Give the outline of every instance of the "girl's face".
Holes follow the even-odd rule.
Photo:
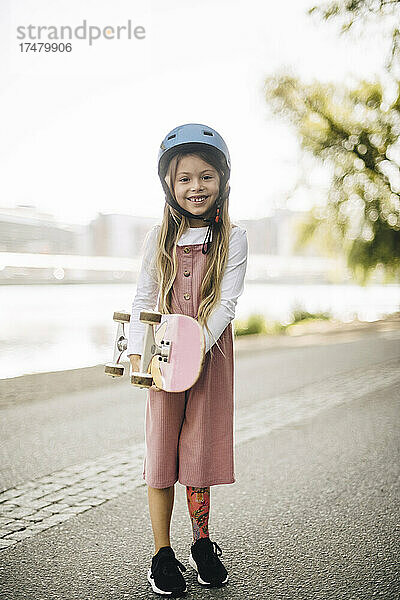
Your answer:
[[[216,169],[197,155],[186,155],[179,161],[174,186],[175,195],[177,202],[181,207],[194,214],[204,216],[214,204],[219,194],[220,178]],[[204,223],[197,219],[189,219],[191,227],[203,227]]]

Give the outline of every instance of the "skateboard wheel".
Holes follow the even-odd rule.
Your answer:
[[[113,313],[113,320],[117,322],[125,323],[126,322],[130,322],[130,314],[126,312],[122,311],[118,311]]]
[[[109,363],[105,365],[105,374],[115,377],[119,377],[123,376],[124,372],[124,366],[112,363]]]
[[[146,323],[152,325],[156,324],[161,322],[162,313],[157,312],[153,311],[141,311],[139,320],[144,323]]]
[[[149,388],[152,386],[153,382],[153,378],[150,374],[146,374],[134,373],[131,376],[131,384],[132,384],[139,387]]]

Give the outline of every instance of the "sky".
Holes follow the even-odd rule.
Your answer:
[[[100,0],[2,0],[0,7],[0,51],[3,71],[0,86],[0,101],[4,117],[0,125],[0,163],[2,182],[1,207],[13,207],[19,204],[32,205],[64,222],[86,224],[99,213],[116,213],[162,218],[164,196],[157,173],[158,148],[165,135],[177,125],[190,122],[206,124],[217,130],[228,144],[232,162],[230,208],[231,219],[262,218],[281,205],[304,211],[323,200],[329,174],[315,160],[302,156],[295,130],[281,118],[270,113],[263,93],[264,79],[283,70],[301,78],[306,84],[312,81],[354,83],[359,78],[375,79],[380,76],[385,56],[380,36],[368,35],[361,39],[339,35],[339,24],[331,22],[326,23],[305,13],[314,3],[309,0],[287,0],[279,3],[262,0],[115,0],[111,2]],[[145,28],[145,39],[100,39],[89,45],[87,40],[72,40],[72,52],[21,52],[16,27],[82,25],[85,19],[88,25],[101,27],[131,24]],[[290,192],[301,176],[310,184],[294,195]]]

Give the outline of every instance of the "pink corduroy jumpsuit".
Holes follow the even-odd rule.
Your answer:
[[[184,392],[172,393],[148,389],[146,407],[145,430],[146,452],[143,469],[143,478],[150,487],[159,488],[171,487],[177,481],[186,486],[205,487],[213,485],[234,483],[234,441],[233,434],[234,412],[234,359],[232,326],[230,322],[217,341],[224,355],[214,343],[213,356],[207,351],[201,374],[195,384]],[[200,301],[200,286],[205,273],[207,255],[202,254],[202,244],[177,246],[178,271],[172,290],[172,312],[196,317]]]

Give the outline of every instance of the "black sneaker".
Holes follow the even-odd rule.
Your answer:
[[[228,574],[226,569],[218,557],[222,555],[222,551],[216,542],[211,542],[210,538],[199,538],[191,547],[191,551],[189,555],[189,564],[197,571],[198,575],[197,579],[200,584],[210,586],[218,586],[228,581]]]
[[[161,548],[152,559],[152,566],[148,569],[147,578],[154,592],[163,595],[167,595],[174,596],[183,593],[187,591],[186,581],[180,571],[186,571],[184,565],[177,560],[171,547],[167,546]]]

